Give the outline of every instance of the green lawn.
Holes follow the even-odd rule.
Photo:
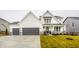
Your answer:
[[[40,36],[41,42],[41,47],[44,48],[78,48],[79,46],[79,36],[75,36],[65,35],[54,35],[50,36],[42,35]],[[72,38],[74,40],[68,40],[65,38]]]

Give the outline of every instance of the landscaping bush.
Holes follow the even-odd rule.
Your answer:
[[[51,34],[51,31],[44,31],[44,35],[48,35]]]
[[[50,35],[48,34],[55,35],[70,35],[74,36],[79,35],[79,32],[69,32],[71,33],[67,32],[60,33],[48,31],[44,31],[43,35]]]

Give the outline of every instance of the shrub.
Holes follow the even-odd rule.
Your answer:
[[[52,34],[51,33],[51,31],[44,31],[44,35]]]

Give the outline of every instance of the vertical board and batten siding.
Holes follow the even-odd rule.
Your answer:
[[[20,23],[13,25],[11,27],[12,30],[11,30],[14,36],[15,35],[39,35],[39,32],[42,27],[42,25],[39,19],[31,12],[29,12]]]
[[[20,28],[22,28],[22,34],[25,35],[33,35],[31,34],[37,35],[40,33],[38,32],[43,30],[41,22],[32,12],[29,12],[25,17],[19,24],[20,24]]]

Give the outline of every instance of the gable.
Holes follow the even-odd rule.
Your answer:
[[[24,21],[27,17],[32,15],[34,17],[38,19],[31,11],[30,12],[25,15],[25,16],[20,22]]]
[[[47,11],[42,15],[46,17],[47,16],[52,17],[53,15],[48,11]]]
[[[20,26],[23,27],[40,27],[41,25],[40,20],[31,12],[30,11],[20,23]]]

